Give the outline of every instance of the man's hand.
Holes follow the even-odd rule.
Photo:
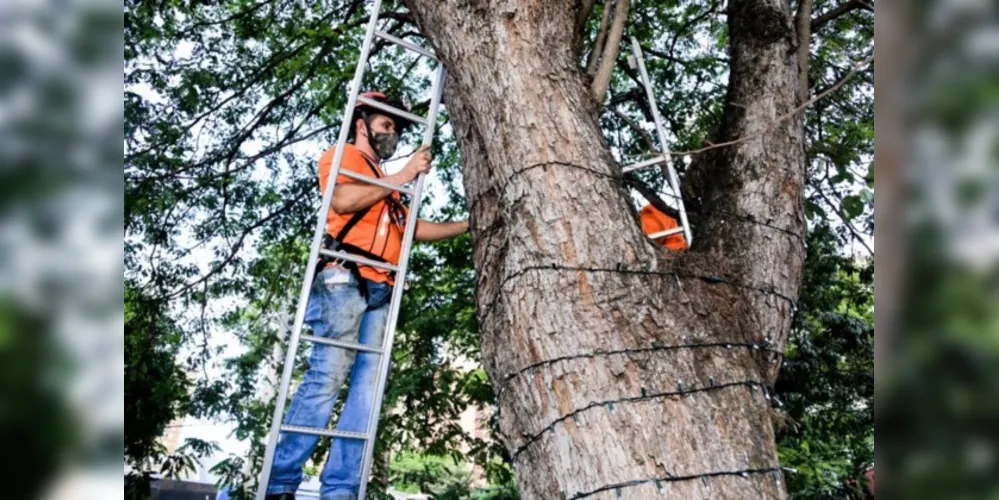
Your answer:
[[[399,178],[401,185],[416,179],[419,174],[430,171],[432,157],[429,151],[429,146],[425,145],[421,145],[417,150],[410,158],[402,169],[395,175]]]

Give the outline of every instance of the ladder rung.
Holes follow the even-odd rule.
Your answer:
[[[383,262],[372,260],[348,253],[332,250],[324,249],[320,249],[320,253],[326,256],[347,261],[395,272],[399,271],[398,270],[397,266]]]
[[[358,96],[357,101],[363,103],[379,110],[405,118],[410,121],[426,126],[428,122],[424,117],[418,116],[413,114],[371,99],[363,96]]]
[[[685,228],[679,227],[676,228],[651,234],[647,235],[652,239],[658,239],[663,237],[670,236],[676,234],[683,233]]]
[[[381,348],[360,344],[313,336],[314,335],[300,334],[301,339],[332,346],[358,351],[369,352],[379,354],[383,352]]]
[[[369,438],[363,433],[351,432],[314,428],[301,426],[289,425],[284,424],[280,428],[281,432],[285,432],[323,436],[362,440],[366,440]]]
[[[627,166],[622,169],[622,172],[626,173],[632,171],[642,169],[662,163],[666,160],[665,156],[659,156],[648,160],[644,161]]]
[[[377,178],[357,173],[349,170],[341,169],[338,175],[344,175],[350,178],[396,191],[412,196],[412,189],[402,186],[383,181]]]
[[[382,31],[375,31],[375,35],[390,42],[403,47],[409,50],[433,59],[437,60],[434,54],[426,49],[412,43],[396,37]]]

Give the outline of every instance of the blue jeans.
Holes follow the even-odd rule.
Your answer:
[[[336,426],[337,431],[365,432],[375,397],[380,358],[378,354],[360,352],[314,343],[308,369],[289,406],[284,424],[326,429],[341,388],[350,372],[351,380],[345,404]],[[381,347],[388,314],[392,287],[386,284],[367,281],[368,295],[367,302],[360,294],[356,278],[344,269],[326,269],[317,275],[313,283],[304,320],[316,336]],[[333,438],[328,459],[320,476],[322,500],[353,500],[357,497],[365,442],[360,440]],[[294,493],[303,479],[302,467],[312,453],[319,440],[318,436],[293,433],[282,433],[276,449],[267,494]]]

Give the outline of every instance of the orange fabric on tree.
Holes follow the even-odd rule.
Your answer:
[[[397,265],[400,257],[404,226],[408,209],[402,204],[399,192],[395,191],[391,195],[402,208],[401,212],[393,213],[388,202],[384,200],[377,201],[367,213],[346,235],[344,242],[368,251],[383,258],[393,264]],[[369,164],[364,155],[353,144],[346,144],[340,171],[347,170],[370,177],[374,177],[370,164],[384,177],[386,173],[374,162]],[[320,191],[324,193],[336,150],[335,146],[328,149],[322,156],[319,162]],[[335,238],[340,230],[352,217],[354,213],[338,214],[331,209],[328,213],[326,231]],[[359,271],[362,277],[375,282],[394,283],[388,271],[369,266],[359,265]],[[349,183],[360,182],[340,173],[336,182],[338,186]]]
[[[651,205],[647,205],[640,210],[640,218],[643,231],[648,235],[672,229],[679,227],[676,220],[657,209]],[[655,239],[655,241],[671,250],[683,250],[687,249],[687,244],[683,233],[680,233],[672,235]]]

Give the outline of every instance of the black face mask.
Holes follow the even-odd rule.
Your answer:
[[[391,158],[397,148],[399,137],[398,133],[372,133],[370,126],[367,120],[364,122],[368,132],[368,140],[379,159],[384,160]]]

